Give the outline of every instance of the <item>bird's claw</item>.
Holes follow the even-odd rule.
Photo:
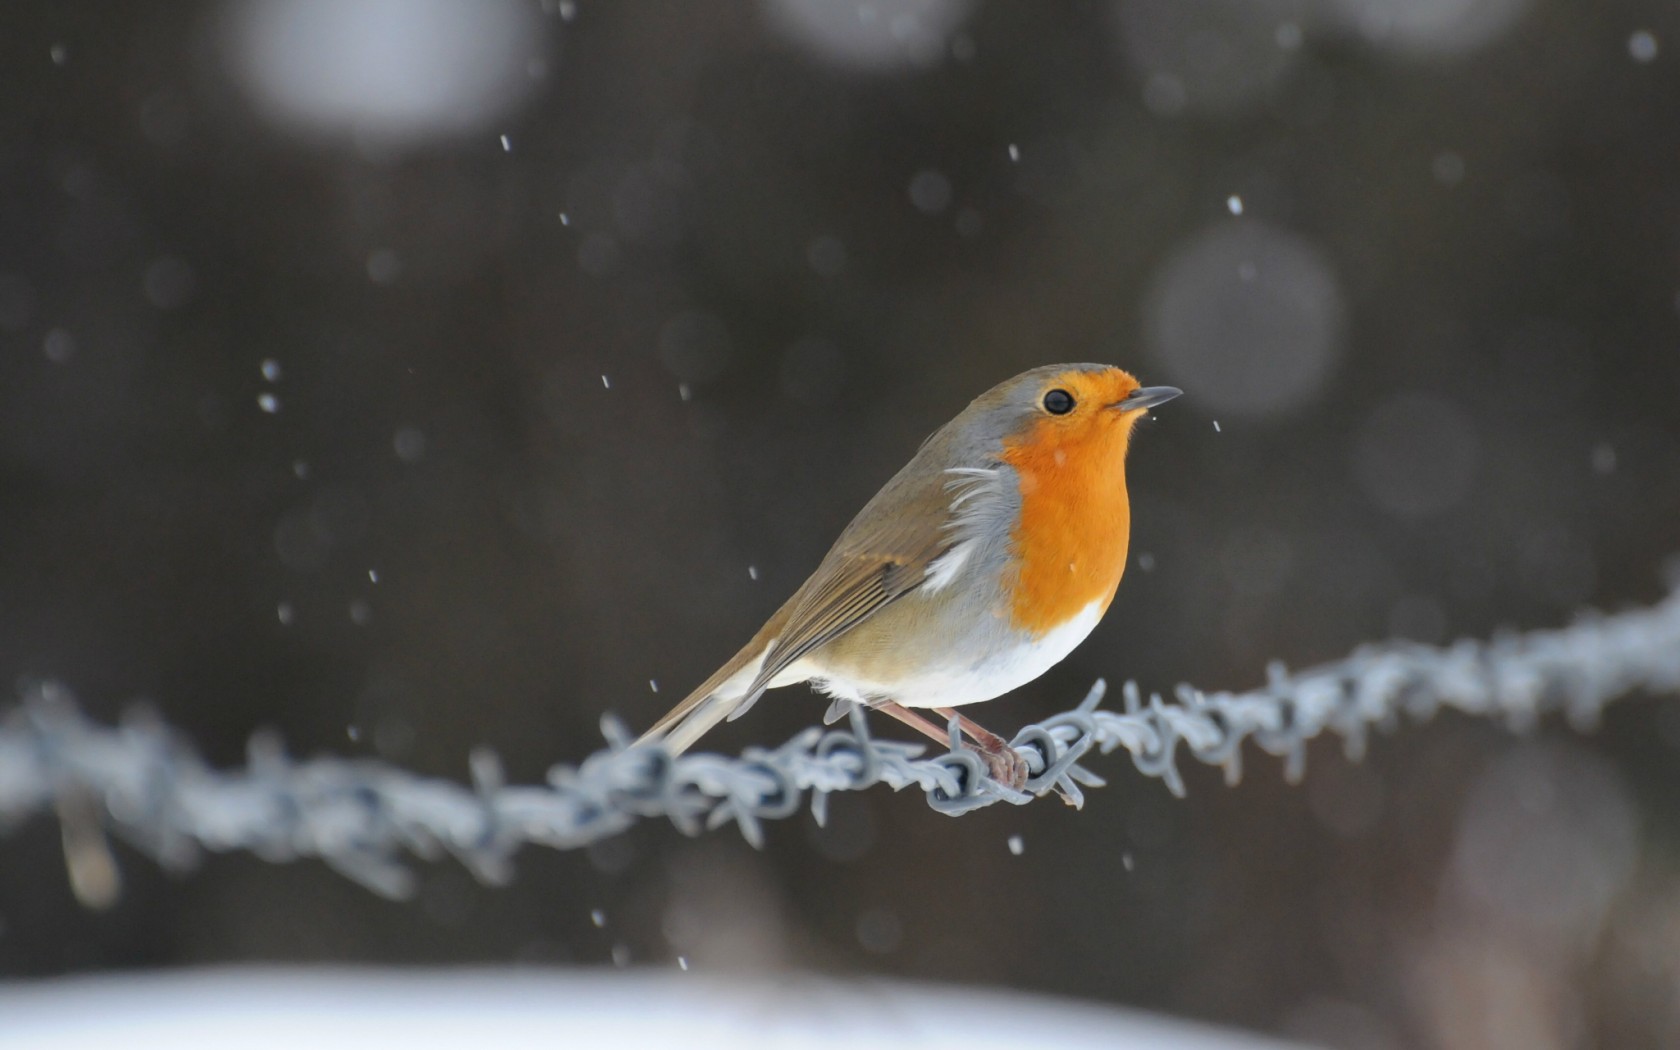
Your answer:
[[[1011,790],[1018,791],[1024,790],[1031,773],[1027,759],[1013,747],[1003,746],[993,749],[975,745],[972,749],[985,761],[990,777]],[[1082,800],[1058,783],[1053,789],[1059,798],[1068,806],[1077,809],[1082,807]]]
[[[1030,773],[1027,761],[1015,748],[1005,746],[994,749],[974,748],[986,764],[990,777],[1013,791],[1022,791]]]

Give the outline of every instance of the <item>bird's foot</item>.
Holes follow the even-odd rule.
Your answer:
[[[1023,791],[1031,772],[1026,759],[1015,749],[1006,745],[996,749],[989,750],[983,746],[971,746],[986,763],[990,777],[1012,790]],[[1052,788],[1063,803],[1073,808],[1082,808],[1082,801],[1059,784]]]
[[[1004,786],[1016,791],[1023,789],[1030,772],[1026,759],[1013,748],[999,742],[1002,746],[990,747],[982,744],[973,748],[987,765],[990,776]]]
[[[936,713],[944,716],[974,742],[966,746],[984,761],[991,778],[1013,791],[1023,790],[1030,775],[1028,761],[1001,737],[987,730],[951,708],[935,708]],[[912,727],[937,742],[956,744],[952,726],[942,727],[895,702],[882,701],[871,704],[874,708]]]

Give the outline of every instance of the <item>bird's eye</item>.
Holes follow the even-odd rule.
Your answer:
[[[1066,390],[1058,388],[1045,393],[1042,403],[1045,410],[1054,415],[1064,415],[1072,411],[1076,403],[1074,397]]]

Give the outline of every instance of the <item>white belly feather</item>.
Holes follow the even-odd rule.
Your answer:
[[[857,701],[888,697],[906,707],[950,707],[992,699],[1034,680],[1067,656],[1095,628],[1103,613],[1101,602],[1093,601],[1072,619],[1035,640],[1025,640],[993,650],[977,661],[954,662],[944,665],[933,662],[915,672],[888,682],[828,675],[809,667],[790,668],[794,681],[810,679],[815,686],[831,696]]]

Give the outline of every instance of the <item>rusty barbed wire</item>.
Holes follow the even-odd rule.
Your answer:
[[[762,840],[761,822],[792,816],[806,803],[821,822],[829,794],[877,786],[923,791],[934,810],[954,815],[1001,802],[1021,804],[1054,790],[1077,805],[1102,779],[1081,764],[1090,754],[1126,749],[1137,769],[1183,796],[1178,755],[1223,768],[1228,784],[1240,778],[1244,741],[1284,760],[1286,776],[1300,778],[1307,742],[1328,731],[1341,737],[1350,756],[1361,757],[1371,728],[1393,727],[1405,716],[1426,720],[1443,707],[1528,728],[1544,714],[1561,711],[1576,728],[1591,729],[1607,702],[1633,694],[1680,694],[1680,589],[1654,606],[1612,615],[1586,614],[1570,626],[1435,647],[1401,642],[1362,647],[1343,660],[1294,673],[1274,663],[1262,688],[1240,693],[1205,693],[1181,684],[1170,701],[1125,684],[1121,711],[1101,708],[1106,690],[1100,679],[1076,708],[1020,730],[1012,742],[1032,771],[1024,792],[990,779],[978,755],[958,747],[954,725],[951,752],[925,755],[923,745],[872,738],[860,710],[851,710],[845,728],[804,730],[776,748],[748,748],[737,757],[700,753],[672,757],[656,745],[631,746],[632,735],[610,717],[602,721],[607,746],[575,766],[555,766],[541,785],[508,785],[495,755],[480,750],[469,756],[470,784],[423,777],[372,759],[290,758],[272,734],[253,736],[244,768],[214,770],[181,733],[139,710],[113,728],[87,720],[64,687],[50,682],[30,686],[0,722],[0,831],[41,813],[59,816],[73,886],[86,903],[114,898],[116,873],[103,833],[120,835],[170,869],[188,869],[202,852],[245,850],[272,862],[314,857],[376,892],[400,898],[414,886],[403,858],[453,856],[488,884],[507,880],[515,853],[526,844],[570,850],[616,835],[640,819],[664,817],[689,835],[734,823],[755,844]]]

